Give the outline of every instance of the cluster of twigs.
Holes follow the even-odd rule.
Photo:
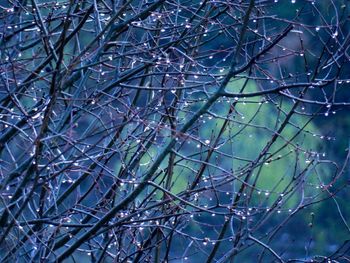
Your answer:
[[[330,116],[350,104],[337,96],[348,86],[349,53],[348,8],[339,1],[276,1],[270,0],[226,1],[127,0],[59,1],[22,0],[18,1],[1,1],[0,64],[0,226],[1,262],[60,262],[65,259],[96,262],[228,262],[237,258],[283,262],[290,260],[337,260],[345,256],[349,248],[347,243],[339,243],[334,250],[314,255],[310,235],[293,245],[306,250],[306,256],[282,243],[284,229],[294,220],[298,223],[309,207],[321,207],[324,200],[333,199],[345,186],[343,178],[347,161],[342,165],[327,160],[321,146],[335,138],[316,131],[312,125],[314,118]],[[313,226],[313,214],[308,229]]]

